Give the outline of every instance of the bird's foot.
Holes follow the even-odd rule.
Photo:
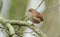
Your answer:
[[[35,26],[32,22],[31,26]]]

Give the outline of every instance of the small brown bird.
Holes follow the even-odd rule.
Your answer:
[[[38,24],[39,23],[42,21],[43,21],[43,15],[39,13],[39,12],[34,9],[29,9],[28,14],[29,19],[34,23]]]

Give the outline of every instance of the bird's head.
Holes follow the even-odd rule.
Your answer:
[[[28,12],[34,12],[35,10],[31,8],[31,10],[30,8]]]

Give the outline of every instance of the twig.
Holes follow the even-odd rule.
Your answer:
[[[47,37],[46,34],[45,34],[37,28],[33,26],[32,27],[30,23],[18,20],[6,20],[6,22],[8,22],[12,24],[17,25],[15,24],[22,26],[26,26],[30,28],[40,36],[43,37]]]
[[[44,0],[41,1],[41,2],[36,9],[37,10],[41,5],[44,1]]]
[[[15,34],[14,28],[10,25],[12,24],[17,25],[26,26],[30,28],[40,36],[43,37],[47,37],[44,33],[37,28],[33,26],[31,26],[31,24],[27,22],[19,20],[7,20],[3,19],[0,15],[0,23],[8,27],[8,28],[10,32],[10,34]]]
[[[28,20],[28,16],[26,16],[26,18],[22,21],[27,21]]]
[[[0,16],[0,22],[1,24],[6,26],[6,28],[7,26],[10,32],[10,35],[15,34],[14,28],[10,25],[12,24],[6,22],[4,18]]]

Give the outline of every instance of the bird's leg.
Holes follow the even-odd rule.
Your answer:
[[[33,22],[31,25],[31,26],[35,26]]]

